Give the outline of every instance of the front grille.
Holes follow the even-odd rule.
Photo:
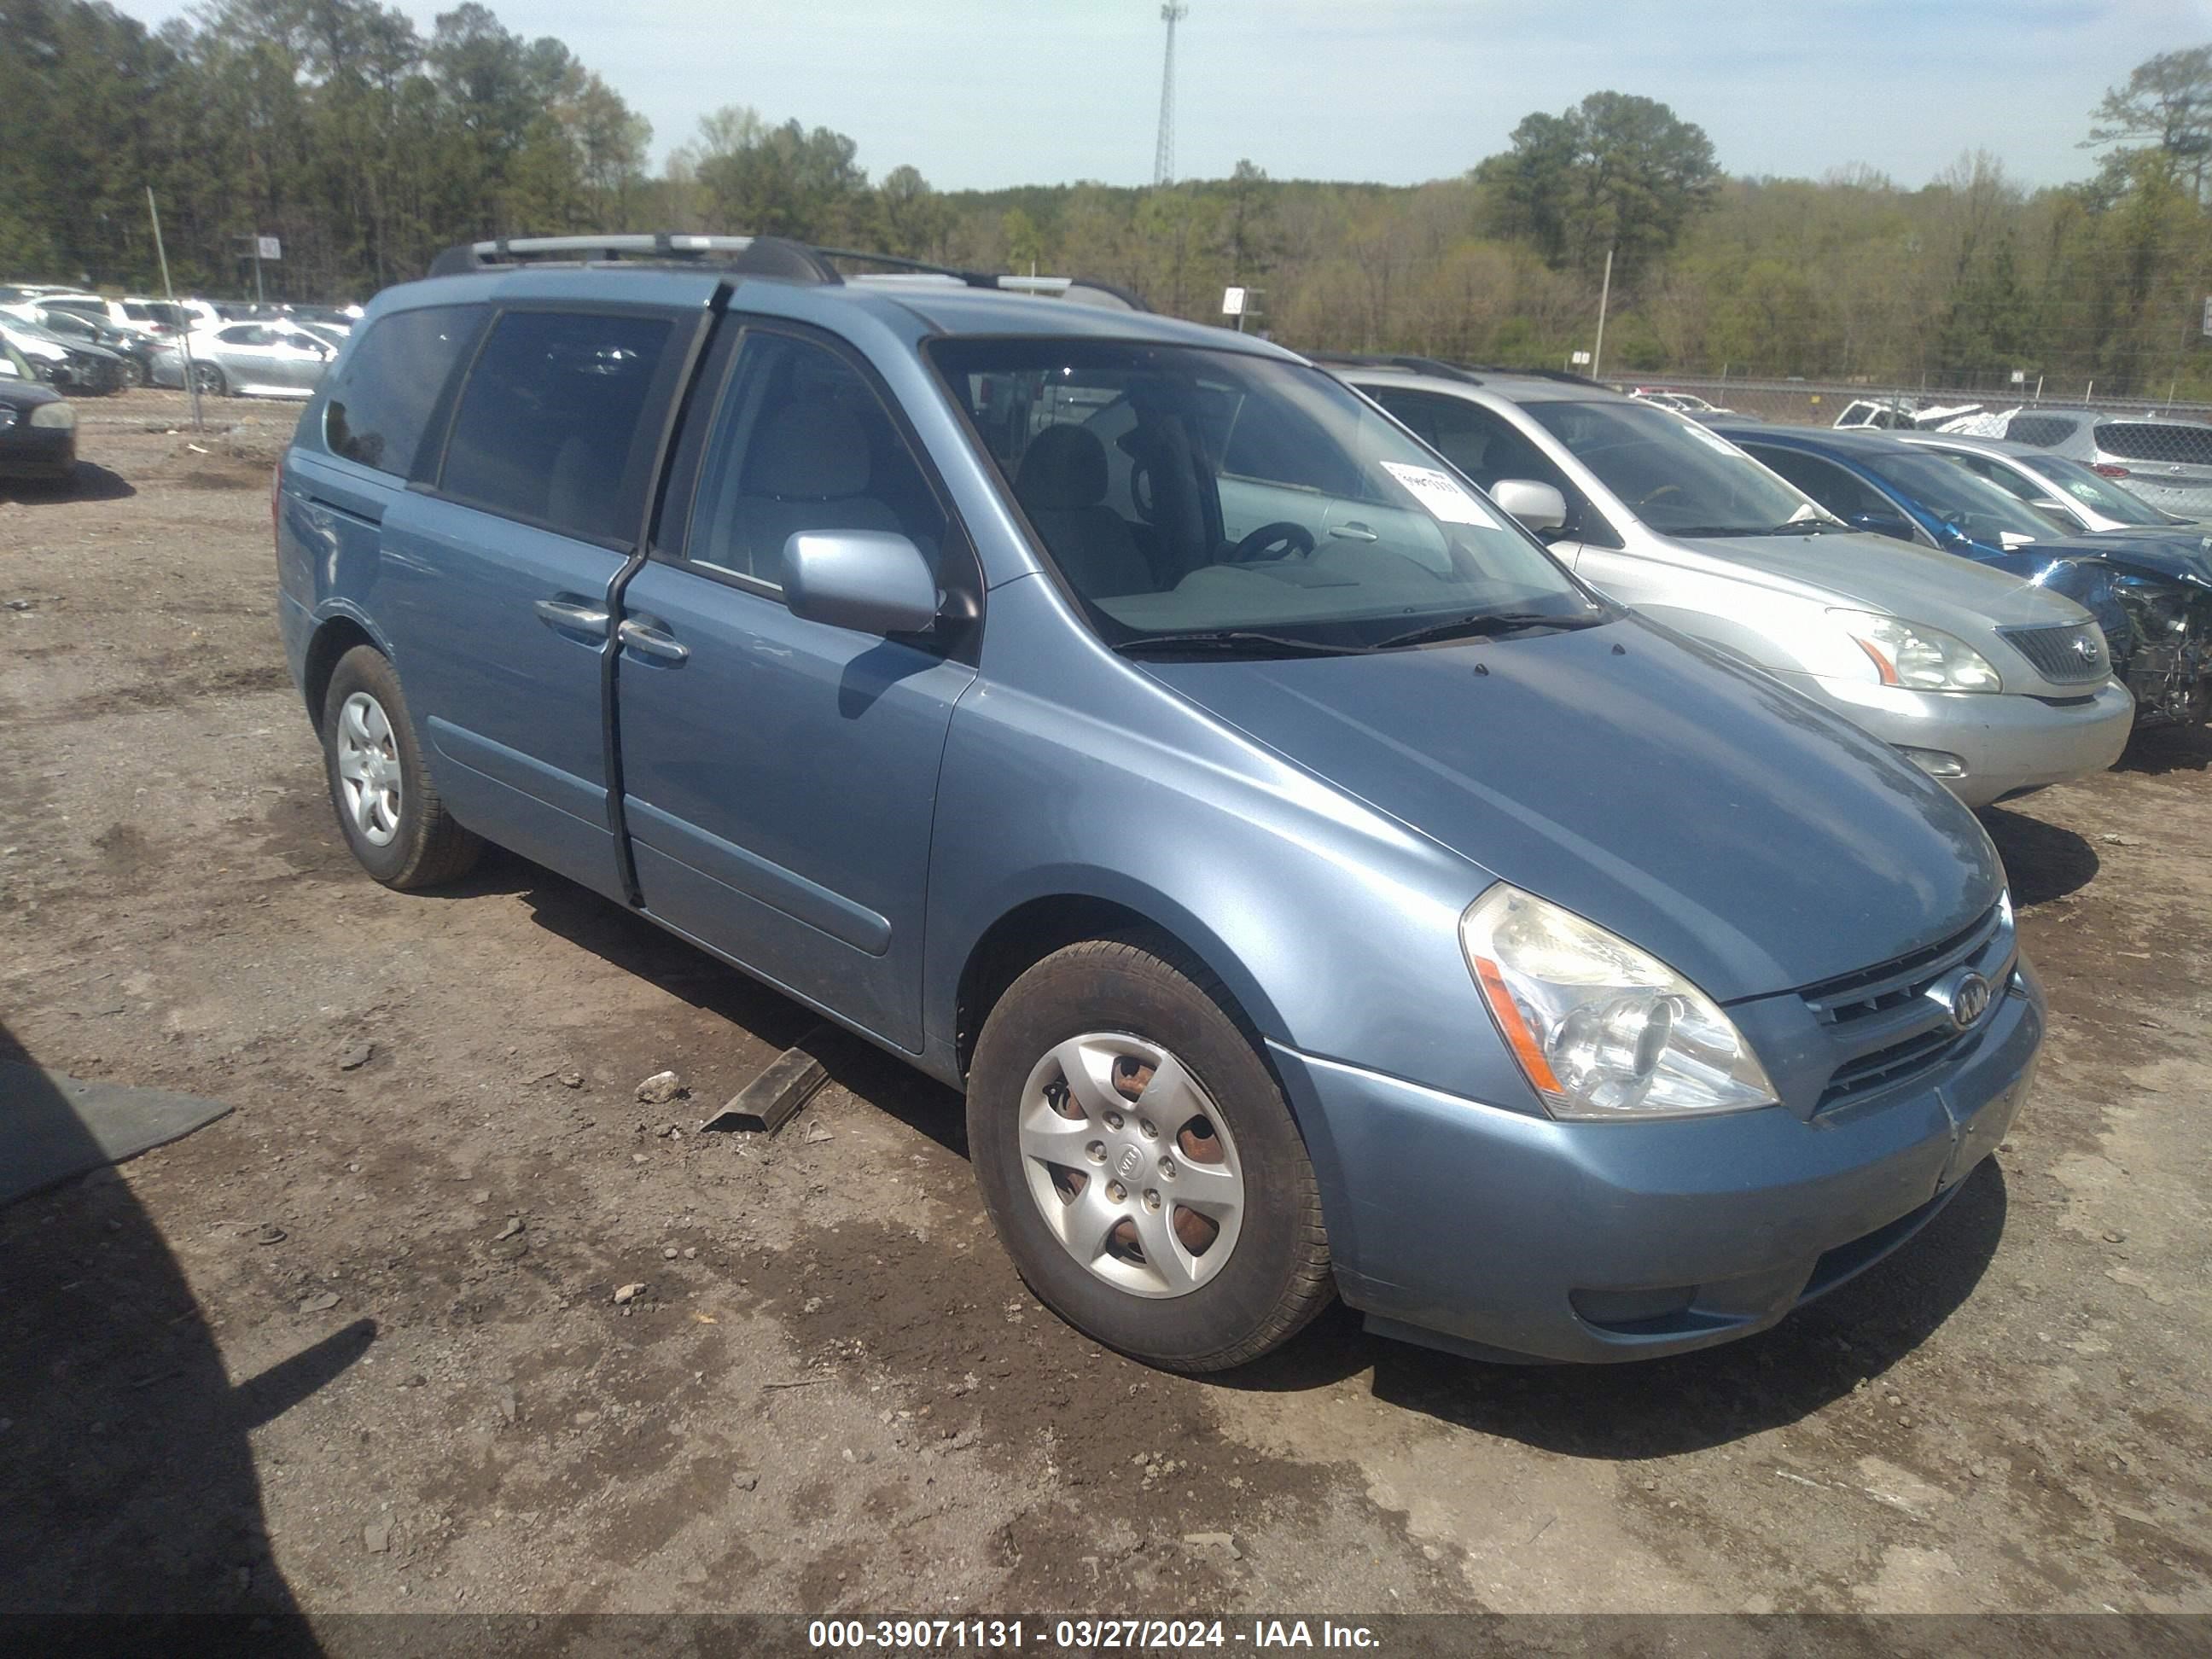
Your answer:
[[[1836,1044],[1839,1058],[1817,1103],[1819,1111],[1910,1085],[1978,1040],[1979,1027],[1962,1031],[1954,1024],[1948,1006],[1928,994],[1940,981],[1969,967],[1983,974],[1994,991],[1993,1007],[2008,988],[2017,955],[2008,908],[2002,902],[1956,935],[1888,963],[1805,988],[1799,995]]]
[[[2071,625],[2005,629],[1999,630],[2002,637],[2021,653],[2042,677],[2053,684],[2087,684],[2103,680],[2112,670],[2103,635],[2094,623]]]

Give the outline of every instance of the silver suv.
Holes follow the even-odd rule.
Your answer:
[[[2114,678],[2101,631],[2081,605],[2004,573],[1881,538],[1855,533],[1794,487],[1700,424],[1574,377],[1469,371],[1425,360],[1331,360],[1324,365],[1379,403],[1607,595],[1778,678],[1893,745],[1975,807],[2110,767],[2125,745],[2134,717],[2132,697]]]

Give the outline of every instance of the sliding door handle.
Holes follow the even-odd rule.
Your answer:
[[[672,663],[681,663],[688,658],[689,649],[664,630],[634,620],[625,620],[618,626],[617,637],[622,644],[647,656]]]

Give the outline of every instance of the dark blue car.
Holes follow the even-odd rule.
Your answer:
[[[1992,565],[2076,599],[2094,614],[2106,632],[2116,673],[2137,698],[2139,724],[2202,720],[2212,714],[2212,562],[2200,545],[2053,537],[2049,523],[2016,498],[1946,458],[1883,433],[1723,424],[1715,428],[1850,526]]]

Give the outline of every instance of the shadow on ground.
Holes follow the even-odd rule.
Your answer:
[[[2112,770],[2155,776],[2182,771],[2203,772],[2212,767],[2212,727],[2200,725],[2171,725],[2148,728],[2136,733]]]
[[[129,498],[137,494],[134,486],[118,474],[98,464],[80,460],[70,479],[54,481],[0,477],[0,501],[17,502],[26,505],[53,505],[80,501],[102,501]]]
[[[497,848],[488,848],[483,862],[471,877],[437,895],[461,897],[489,892],[515,892],[528,905],[538,925],[678,999],[731,1024],[778,1052],[803,1042],[836,1085],[961,1157],[967,1156],[962,1097],[865,1040],[836,1028],[793,1000],[592,891]]]
[[[114,1169],[105,1166],[0,1208],[0,1607],[9,1614],[286,1614],[295,1611],[290,1590],[270,1555],[249,1434],[336,1376],[374,1340],[374,1323],[361,1320],[234,1387],[209,1327],[159,1229]],[[0,1144],[35,1123],[62,1133],[78,1120],[64,1097],[41,1080],[17,1087],[0,1106]],[[263,1632],[268,1646],[287,1653],[314,1650],[304,1625],[287,1624]],[[33,1059],[0,1024],[0,1057]]]
[[[2002,856],[2016,907],[2025,908],[2051,902],[2088,885],[2100,869],[2100,859],[2088,842],[2072,830],[2052,825],[2018,811],[1990,806],[1978,815]]]

